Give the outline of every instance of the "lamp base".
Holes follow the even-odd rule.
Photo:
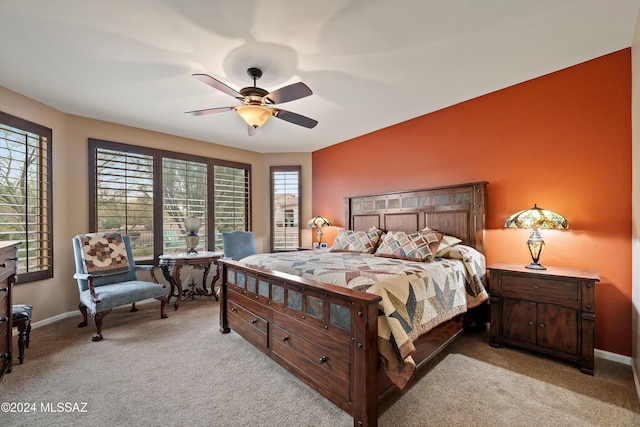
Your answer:
[[[540,270],[546,270],[546,266],[545,268],[543,265],[536,263],[530,263],[530,264],[525,266],[525,268]]]

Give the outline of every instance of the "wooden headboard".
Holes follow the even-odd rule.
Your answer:
[[[363,231],[375,226],[385,230],[396,231],[414,232],[427,227],[460,238],[463,244],[474,247],[484,254],[484,235],[486,210],[485,193],[487,182],[472,183],[416,190],[392,192],[387,193],[345,197],[346,228],[358,231]]]

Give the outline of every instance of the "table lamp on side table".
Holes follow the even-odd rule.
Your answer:
[[[188,216],[190,217],[185,218],[184,225],[188,233],[185,237],[186,244],[187,250],[187,254],[197,254],[196,248],[199,241],[199,237],[197,233],[201,226],[201,222],[199,218],[192,216]]]
[[[331,226],[332,222],[328,219],[320,216],[316,216],[315,218],[310,219],[307,223],[307,228],[316,228],[316,233],[317,241],[314,245],[314,248],[318,248],[322,247],[321,238],[322,240],[322,227]]]
[[[505,228],[517,228],[532,229],[527,243],[533,262],[524,267],[531,269],[545,270],[547,268],[538,263],[540,257],[546,243],[542,239],[539,229],[569,229],[568,221],[561,215],[552,211],[546,210],[538,207],[534,203],[534,207],[529,209],[518,212],[510,216],[505,222]]]

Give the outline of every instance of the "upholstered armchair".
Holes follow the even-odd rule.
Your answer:
[[[222,233],[223,253],[224,258],[228,258],[234,260],[239,260],[245,257],[256,253],[255,241],[253,232],[247,231],[234,231],[232,232],[228,232]]]
[[[78,235],[73,238],[76,272],[73,277],[77,280],[80,301],[79,308],[83,316],[83,321],[77,326],[82,327],[88,326],[87,309],[95,321],[97,332],[91,341],[99,341],[103,339],[102,330],[102,320],[112,309],[123,305],[132,304],[131,312],[137,311],[136,302],[153,298],[160,301],[160,318],[168,317],[164,311],[167,300],[167,292],[164,285],[151,282],[138,280],[136,273],[136,268],[142,268],[135,265],[130,243],[129,236],[123,236],[117,233],[94,233]]]

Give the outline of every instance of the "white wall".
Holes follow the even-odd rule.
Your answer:
[[[632,311],[633,332],[632,355],[632,362],[636,384],[636,390],[640,398],[640,276],[640,12],[639,10],[632,47]]]

